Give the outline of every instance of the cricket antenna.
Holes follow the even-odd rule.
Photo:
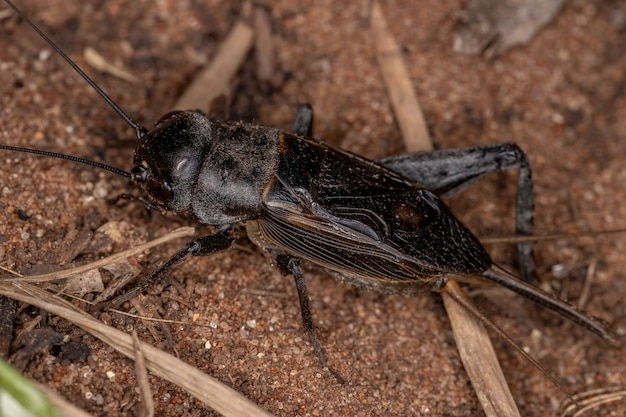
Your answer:
[[[130,179],[132,178],[132,174],[120,169],[103,163],[79,157],[53,152],[36,149],[19,147],[0,144],[0,149],[5,150],[29,153],[50,157],[68,160],[70,161],[79,163],[106,170],[124,177]]]
[[[133,121],[94,81],[53,41],[15,5],[9,0],[4,0],[15,12],[19,17],[23,20],[43,39],[47,42],[50,47],[51,47],[96,91],[98,95],[134,129],[139,140],[147,131],[147,130]],[[58,153],[57,155],[49,155],[47,156],[61,157]],[[79,159],[77,162],[85,163]],[[26,150],[21,150],[25,152],[31,152]],[[67,160],[72,158],[63,158]]]

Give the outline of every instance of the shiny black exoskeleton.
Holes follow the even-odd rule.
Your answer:
[[[284,273],[294,273],[302,302],[307,297],[297,260],[304,259],[324,267],[345,281],[380,291],[407,293],[422,290],[440,290],[448,278],[468,282],[490,282],[500,284],[534,300],[605,337],[611,337],[600,323],[561,301],[495,266],[478,240],[450,211],[438,195],[451,195],[491,171],[519,167],[522,210],[518,210],[518,229],[530,233],[532,216],[528,211],[528,199],[531,207],[530,172],[526,158],[516,145],[508,143],[474,149],[410,154],[374,162],[303,135],[310,130],[310,108],[302,107],[293,133],[251,124],[211,120],[199,112],[178,112],[167,115],[150,131],[141,138],[136,151],[132,179],[144,189],[154,203],[164,210],[189,213],[201,222],[215,226],[223,232],[199,239],[180,252],[163,268],[169,268],[189,255],[206,254],[224,249],[232,243],[228,226],[244,221],[250,239],[271,253]],[[307,307],[302,309],[307,329],[313,327]],[[531,252],[522,246],[522,256]],[[421,183],[429,182],[429,191]]]

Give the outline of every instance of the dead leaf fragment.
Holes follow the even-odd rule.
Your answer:
[[[454,51],[472,56],[484,52],[490,57],[500,54],[513,46],[526,44],[559,13],[565,0],[469,0],[462,15],[461,22],[455,31],[454,40]]]

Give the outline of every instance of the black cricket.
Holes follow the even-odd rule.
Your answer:
[[[134,157],[134,166],[130,173],[102,164],[74,157],[44,151],[0,145],[0,149],[28,152],[63,158],[103,168],[127,177],[145,191],[152,203],[162,210],[188,214],[202,223],[214,226],[218,233],[193,240],[144,280],[143,284],[113,300],[116,305],[134,296],[169,269],[189,256],[207,255],[229,248],[233,242],[231,227],[243,223],[251,240],[273,256],[282,273],[294,276],[299,295],[303,321],[322,365],[327,364],[315,332],[307,292],[300,265],[302,259],[321,266],[344,281],[387,293],[408,293],[427,290],[440,291],[448,279],[468,283],[488,283],[501,285],[556,312],[607,340],[617,339],[601,321],[577,310],[573,306],[530,284],[534,269],[530,243],[518,244],[524,281],[495,265],[478,240],[451,212],[441,199],[461,191],[473,182],[493,171],[519,168],[517,208],[517,233],[527,235],[532,233],[532,185],[529,163],[524,153],[514,144],[510,143],[460,150],[445,150],[400,155],[375,162],[311,138],[312,110],[305,105],[299,109],[292,133],[251,124],[211,120],[199,111],[172,112],[166,115],[150,130],[138,126],[61,50],[9,1],[4,0],[65,59],[136,132],[139,140]]]

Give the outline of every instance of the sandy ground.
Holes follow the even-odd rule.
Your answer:
[[[155,341],[144,322],[111,313],[102,314],[101,319],[123,330],[137,329],[141,337],[225,382],[276,415],[293,416],[373,415],[476,416],[483,415],[459,359],[443,307],[437,295],[385,296],[340,284],[317,268],[306,268],[315,319],[330,363],[349,381],[342,386],[321,369],[301,325],[295,288],[242,236],[234,250],[209,258],[193,259],[170,273],[173,286],[149,291],[143,303],[147,313],[189,322],[194,315],[209,327],[171,325],[171,342],[163,334]],[[453,30],[462,2],[452,0],[421,2],[401,0],[386,2],[383,9],[406,60],[436,146],[447,149],[514,140],[528,153],[534,170],[537,230],[544,233],[626,227],[626,148],[626,38],[623,3],[610,1],[570,1],[556,20],[527,47],[516,48],[493,60],[453,53]],[[275,1],[269,7],[276,38],[278,68],[273,88],[255,81],[252,56],[238,78],[229,117],[289,129],[297,104],[310,101],[316,112],[315,135],[372,159],[402,152],[402,143],[378,69],[364,15],[366,2],[326,2]],[[138,85],[93,72],[98,83],[136,120],[149,126],[167,111],[240,13],[241,3],[227,1],[112,1],[103,2],[59,1],[19,3],[81,65],[83,48],[91,46],[141,79]],[[106,199],[133,189],[120,177],[60,161],[4,152],[0,157],[0,263],[23,272],[36,265],[69,265],[78,231],[113,221],[127,223],[127,241],[83,250],[73,262],[84,262],[194,222],[147,212],[136,202],[119,207],[106,204]],[[0,20],[0,139],[3,143],[64,152],[97,159],[128,170],[132,162],[133,132],[23,24],[12,17]],[[478,298],[481,306],[572,392],[626,384],[625,349],[609,347],[590,334],[514,296],[496,304]],[[74,344],[88,347],[88,356],[63,360],[54,349],[32,357],[25,374],[47,385],[95,415],[128,415],[137,407],[132,362],[62,320],[50,316],[49,323]],[[543,286],[576,303],[582,291],[588,264],[597,264],[585,310],[610,321],[626,317],[625,246],[623,235],[544,242],[535,246]],[[514,173],[494,176],[450,202],[454,211],[480,237],[510,235],[513,230]],[[552,416],[563,397],[551,383],[497,338],[496,349],[523,416]],[[204,416],[213,414],[179,388],[151,376],[158,416]],[[178,241],[134,260],[145,273],[184,243]],[[514,251],[508,246],[489,247],[496,261],[514,270]],[[18,329],[39,313],[26,308],[14,319]],[[622,416],[624,403],[588,415]]]

